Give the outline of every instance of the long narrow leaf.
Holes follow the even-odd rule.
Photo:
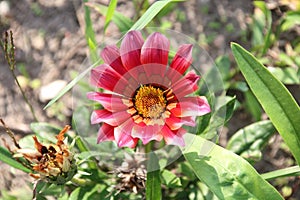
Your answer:
[[[262,174],[261,173],[262,178],[266,179],[267,180],[273,179],[281,177],[292,176],[299,176],[300,174],[300,167],[298,166],[294,166],[292,167],[286,168],[270,172]]]
[[[68,84],[68,85],[59,92],[48,104],[43,108],[44,110],[51,106],[53,104],[66,93],[80,81],[88,72],[90,72],[91,69],[97,65],[100,64],[100,60],[97,60],[99,61],[95,63],[89,67],[83,72],[80,74],[74,79],[69,83]]]
[[[146,199],[149,200],[160,200],[162,199],[161,188],[160,169],[159,167],[158,160],[157,156],[153,153],[150,153],[149,156],[149,160],[147,168],[148,173],[147,171],[146,191]]]
[[[119,28],[120,32],[125,32],[129,30],[133,24],[134,24],[132,20],[122,14],[123,13],[118,12],[115,10],[113,15],[111,19],[117,26]],[[108,11],[108,7],[100,4],[95,3],[91,3],[89,2],[85,4],[85,5],[90,7],[94,9],[102,15],[105,15]]]
[[[0,159],[1,161],[6,163],[12,167],[17,168],[15,169],[19,169],[27,173],[30,173],[31,171],[31,170],[27,168],[20,163],[16,161],[8,151],[4,148],[0,146]]]
[[[263,121],[260,121],[247,126],[239,130],[232,136],[228,142],[227,147],[228,150],[230,150],[235,153],[240,155],[249,161],[256,161],[260,160],[262,155],[261,151],[262,149],[269,140],[269,139],[276,131],[276,130],[271,121],[267,120]]]
[[[94,31],[92,25],[92,21],[90,15],[90,11],[89,7],[85,6],[84,5],[84,10],[85,28],[85,35],[88,46],[89,46],[90,54],[91,61],[94,63],[95,62],[99,59],[99,57],[97,53],[97,44]],[[84,0],[85,3],[89,1],[88,0]]]
[[[172,2],[176,2],[185,1],[183,0],[164,0],[162,1],[157,1],[153,4],[151,6],[131,28],[130,30],[140,30],[142,29],[151,22],[156,15],[167,5]]]
[[[104,29],[104,34],[114,14],[115,9],[117,4],[117,0],[111,0],[106,14]]]
[[[231,46],[233,53],[238,65],[248,84],[253,93],[256,97],[260,103],[274,125],[282,137],[297,161],[298,165],[300,164],[300,109],[294,98],[292,96],[282,83],[275,78],[256,58],[236,43],[232,43]]]
[[[186,144],[190,144],[183,150],[183,154],[187,161],[189,162],[197,177],[208,186],[213,193],[221,200],[236,199],[240,199],[279,200],[283,199],[275,188],[271,186],[268,182],[264,180],[248,162],[234,153],[198,136],[189,133],[184,136]]]

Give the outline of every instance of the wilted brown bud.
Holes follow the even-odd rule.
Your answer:
[[[63,184],[71,179],[75,175],[77,168],[75,164],[75,160],[73,158],[73,154],[69,149],[68,145],[64,144],[63,139],[64,141],[64,134],[71,128],[67,124],[64,129],[56,136],[57,140],[56,144],[45,145],[39,142],[36,136],[33,136],[35,144],[36,151],[27,149],[18,149],[17,152],[18,154],[16,156],[20,155],[27,159],[32,165],[32,169],[37,173],[31,175],[35,178],[49,181],[50,182],[58,184]]]

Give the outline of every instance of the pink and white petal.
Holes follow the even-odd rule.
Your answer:
[[[163,85],[164,81],[165,77],[164,79],[167,69],[167,65],[164,65],[156,63],[151,63],[153,64],[144,64],[143,67],[146,74],[149,82],[147,83],[153,83],[161,85]]]
[[[185,146],[185,141],[184,143],[183,135],[187,132],[182,128],[181,128],[175,131],[172,131],[168,126],[164,126],[162,130],[162,134],[166,143],[166,144],[171,145],[181,146]]]
[[[206,114],[210,112],[210,106],[205,96],[198,96],[196,97],[186,97],[181,99],[175,108],[171,109],[171,111],[170,111],[174,116],[179,117],[197,116],[201,116]]]
[[[180,74],[184,74],[184,73],[188,68],[192,62],[192,51],[193,45],[191,44],[183,44],[185,45],[181,45],[178,50],[170,65],[170,68],[174,69],[180,73]]]
[[[179,99],[189,94],[191,94],[198,89],[198,87],[197,83],[200,77],[193,71],[190,71],[189,73],[177,82],[172,86],[173,92],[175,95],[177,99]]]
[[[118,47],[115,45],[111,45],[107,46],[102,50],[100,54],[105,63],[109,64],[113,69],[121,75],[125,74],[127,72],[122,63],[121,58]]]
[[[99,129],[97,139],[97,143],[99,143],[105,141],[113,141],[114,139],[114,127],[109,125],[110,124],[103,123]]]
[[[127,70],[129,70],[137,66],[141,65],[140,57],[141,53],[141,49],[144,43],[142,36],[142,34],[138,31],[129,31],[125,36],[121,44],[120,49],[120,54],[123,65]]]
[[[91,70],[91,84],[104,89],[112,91],[112,92],[121,93],[126,85],[128,84],[126,80],[118,73],[112,68],[108,65],[107,64],[103,64]],[[123,85],[123,88],[115,88],[116,84]]]
[[[135,124],[132,129],[132,135],[133,137],[141,139],[144,145],[148,143],[152,140],[161,141],[163,137],[162,136],[160,133],[163,126],[159,125],[147,125],[142,122],[143,123],[137,124]]]
[[[103,122],[108,124],[112,126],[117,126],[121,124],[125,121],[130,117],[130,114],[127,113],[127,111],[113,112],[113,113],[108,111],[104,109],[102,110],[95,110],[92,112],[91,119],[91,124],[95,124]]]
[[[186,44],[179,47],[178,51],[175,56],[171,63],[167,73],[165,74],[167,75],[166,77],[173,83],[175,83],[183,77],[185,72],[188,68],[192,62],[192,45],[188,44]]]
[[[132,128],[134,124],[133,120],[130,118],[122,124],[116,127],[115,126],[114,135],[115,139],[119,147],[125,147],[134,148],[136,145],[138,141],[138,138],[133,138],[131,134],[132,130]]]
[[[87,98],[91,100],[99,102],[105,109],[111,112],[122,111],[128,109],[128,106],[123,103],[123,101],[124,97],[117,95],[104,93],[94,92],[91,92],[87,93]]]
[[[135,86],[135,89],[141,85],[152,83],[162,85],[166,71],[167,66],[155,63],[153,64],[144,64],[131,69],[131,70],[127,71],[130,76],[129,75],[127,79],[127,73],[125,76],[126,80],[128,80],[129,83],[130,81],[130,85]]]
[[[150,35],[145,42],[142,48],[141,53],[141,63],[145,64],[156,63],[164,65],[167,65],[168,61],[168,55],[170,47],[170,43],[168,39],[162,34],[158,32],[155,32]]]
[[[131,98],[133,94],[140,85],[139,81],[137,81],[137,77],[133,77],[131,73],[131,72],[135,71],[135,68],[133,68],[130,73],[127,73],[122,76],[122,81],[117,82],[114,89],[115,93],[122,94],[120,95],[124,96],[128,98]],[[139,74],[138,72],[137,74]],[[126,81],[123,81],[124,80]]]
[[[168,125],[171,130],[176,130],[180,128],[184,125],[190,126],[194,127],[196,125],[195,121],[195,117],[175,117],[172,113],[171,116],[168,118],[166,118],[166,124]]]

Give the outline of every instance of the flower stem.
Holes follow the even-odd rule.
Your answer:
[[[14,71],[16,65],[15,56],[15,48],[13,40],[13,34],[11,30],[10,33],[6,32],[5,35],[4,42],[1,41],[0,43],[3,51],[5,55],[5,58],[8,64],[13,77],[15,80],[19,89],[20,90],[24,100],[29,107],[33,117],[35,121],[39,122],[38,121],[33,108],[25,94],[25,93],[20,84],[18,80]],[[10,38],[10,46],[9,43],[8,38],[9,40]],[[11,47],[8,47],[9,46]]]
[[[159,161],[157,157],[154,152],[149,152],[151,153],[148,153],[147,176],[146,185],[146,199],[149,200],[161,200],[162,198],[161,185],[160,172]]]
[[[147,154],[151,152],[153,147],[153,143],[150,141],[149,143],[145,145],[145,153]]]

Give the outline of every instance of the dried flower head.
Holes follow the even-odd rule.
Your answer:
[[[62,131],[56,136],[57,140],[56,144],[45,145],[39,142],[36,136],[33,136],[34,141],[36,150],[26,149],[21,148],[17,150],[17,154],[14,156],[16,157],[21,155],[31,163],[33,171],[35,171],[35,174],[31,174],[34,178],[39,179],[46,180],[53,183],[59,184],[63,184],[71,179],[75,175],[77,168],[76,170],[75,160],[73,159],[73,155],[68,146],[63,142],[64,138],[64,134],[71,128],[67,124]]]
[[[139,157],[135,155],[131,156],[127,154],[125,154],[125,159],[121,166],[117,168],[114,172],[115,172],[117,176],[117,180],[118,184],[114,187],[120,192],[125,191],[129,191],[133,192],[137,194],[139,192],[143,192],[145,188],[146,177],[147,171],[146,173],[146,168],[144,164],[145,159]]]

